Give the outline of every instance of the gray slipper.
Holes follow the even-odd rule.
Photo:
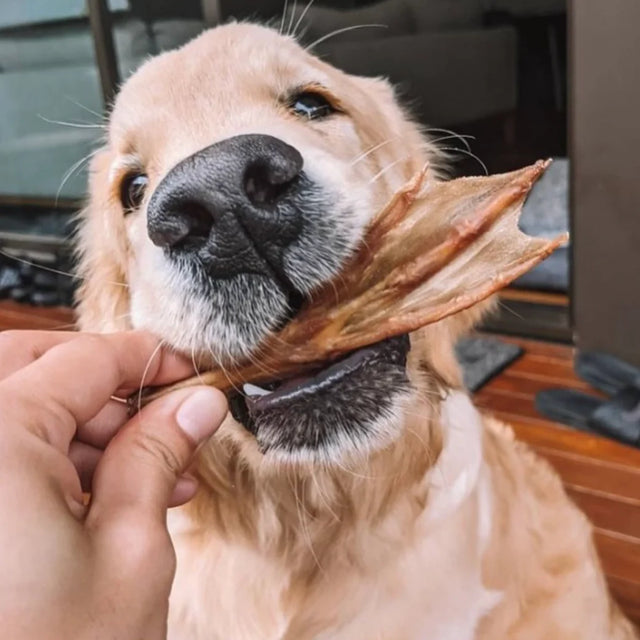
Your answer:
[[[612,355],[601,352],[593,351],[589,352],[580,352],[575,359],[574,370],[579,377],[597,389],[608,395],[614,395],[628,387],[634,387],[640,390],[640,369]]]
[[[579,391],[564,389],[554,389],[539,392],[536,396],[536,407],[539,412],[552,420],[563,423],[581,430],[612,438],[625,444],[640,447],[640,388],[628,387],[618,392],[608,401]]]

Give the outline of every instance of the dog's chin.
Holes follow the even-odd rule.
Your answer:
[[[355,456],[383,446],[395,437],[399,425],[403,402],[409,394],[411,387],[406,371],[407,355],[411,344],[407,335],[389,339],[355,351],[306,375],[257,387],[246,383],[242,390],[233,393],[230,398],[231,411],[236,421],[255,436],[260,451],[266,456],[280,460],[306,462],[331,462],[349,456]]]

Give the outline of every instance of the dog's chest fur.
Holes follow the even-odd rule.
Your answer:
[[[319,575],[313,586],[301,584],[282,561],[264,556],[249,546],[229,543],[214,536],[206,537],[192,532],[192,524],[178,511],[171,515],[170,523],[178,558],[178,571],[172,594],[169,640],[208,640],[232,638],[236,640],[353,640],[357,638],[378,638],[386,640],[471,640],[479,620],[499,599],[499,594],[486,590],[481,583],[481,561],[491,527],[491,496],[488,473],[482,461],[482,426],[480,417],[466,396],[455,392],[444,401],[441,414],[445,435],[445,445],[436,464],[422,481],[430,487],[427,507],[415,522],[410,537],[401,526],[402,519],[393,513],[373,530],[355,528],[344,557],[358,555],[347,564],[333,561],[326,567],[318,556]]]

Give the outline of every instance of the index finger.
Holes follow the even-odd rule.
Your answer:
[[[9,330],[0,332],[0,381],[13,373],[37,359],[54,346],[77,338],[78,333],[74,331],[50,331],[28,330]]]
[[[25,426],[65,452],[75,432],[77,424],[82,424],[96,415],[118,389],[138,387],[142,384],[163,384],[186,377],[194,372],[192,366],[182,357],[163,347],[160,340],[147,332],[132,331],[112,334],[78,334],[78,338],[54,346],[38,359],[0,382],[0,405],[7,409],[3,415]]]

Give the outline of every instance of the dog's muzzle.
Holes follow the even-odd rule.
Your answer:
[[[147,217],[148,235],[154,244],[172,253],[188,257],[196,256],[211,278],[230,278],[242,273],[253,273],[267,276],[287,286],[288,280],[283,265],[283,253],[301,233],[303,222],[297,208],[285,204],[297,195],[304,158],[295,148],[272,136],[252,134],[232,137],[205,148],[183,160],[168,172],[156,189],[149,202]]]

